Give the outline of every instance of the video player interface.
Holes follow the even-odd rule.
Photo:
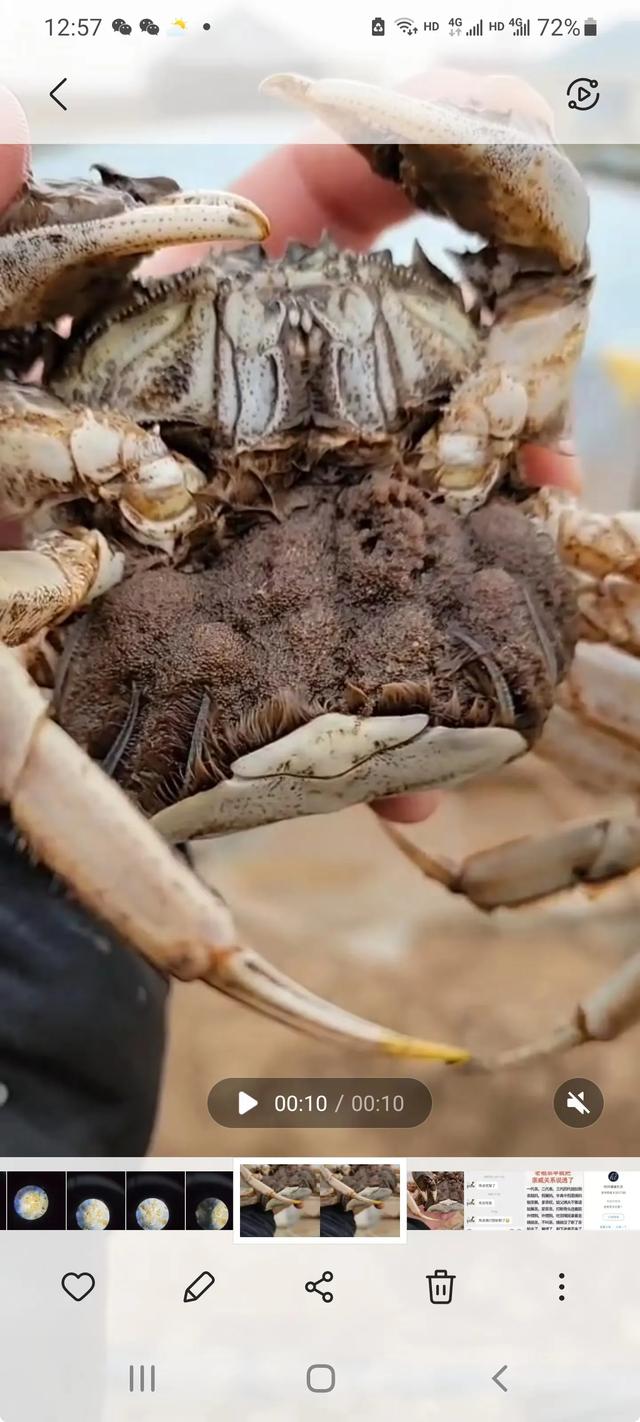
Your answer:
[[[310,1418],[388,1420],[390,1408],[419,1422],[637,1422],[640,1417],[640,1175],[638,1098],[640,795],[640,338],[638,64],[640,21],[633,3],[545,16],[503,4],[426,11],[246,1],[178,12],[132,5],[88,16],[3,6],[0,66],[0,1422],[306,1422]]]

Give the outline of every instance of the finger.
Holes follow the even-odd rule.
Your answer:
[[[25,116],[17,100],[8,90],[0,85],[0,176],[0,210],[4,209],[13,199],[23,183],[28,168],[29,156],[28,130]]]
[[[339,245],[355,250],[365,250],[386,227],[404,220],[412,211],[409,201],[399,187],[375,175],[360,154],[346,145],[327,143],[290,144],[275,151],[247,172],[235,186],[241,195],[261,194],[273,229],[268,247],[274,255],[280,253],[290,239],[314,245],[326,230]],[[252,200],[260,203],[260,198],[252,196]]]
[[[21,523],[14,521],[0,519],[0,550],[13,549],[21,548],[23,540],[22,527]]]
[[[438,808],[441,798],[438,793],[429,791],[391,796],[372,802],[371,807],[381,818],[397,823],[406,824],[417,823],[426,819]]]
[[[527,445],[522,447],[520,455],[526,479],[533,487],[551,486],[566,490],[572,493],[579,493],[582,488],[582,480],[581,467],[573,445],[570,441],[564,441],[554,447]]]

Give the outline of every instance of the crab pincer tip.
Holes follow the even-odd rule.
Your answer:
[[[270,75],[260,83],[260,92],[272,96],[295,100],[302,98],[308,93],[312,86],[312,81],[301,75],[288,73]]]
[[[471,1053],[467,1050],[449,1045],[403,1035],[389,1035],[380,1042],[380,1046],[386,1054],[408,1059],[417,1059],[438,1061],[451,1065],[463,1065],[471,1061]]]

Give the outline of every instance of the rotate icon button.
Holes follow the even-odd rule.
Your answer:
[[[571,81],[566,91],[568,102],[568,107],[573,110],[586,111],[594,109],[600,100],[599,83],[597,79],[581,77]]]

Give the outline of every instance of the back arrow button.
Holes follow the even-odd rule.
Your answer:
[[[508,1365],[502,1365],[492,1377],[492,1381],[503,1391],[506,1393],[508,1389],[504,1383],[500,1380],[503,1374],[506,1372]]]
[[[66,112],[68,107],[57,97],[58,90],[67,82],[67,78],[65,76],[49,93],[49,97],[62,109]]]

